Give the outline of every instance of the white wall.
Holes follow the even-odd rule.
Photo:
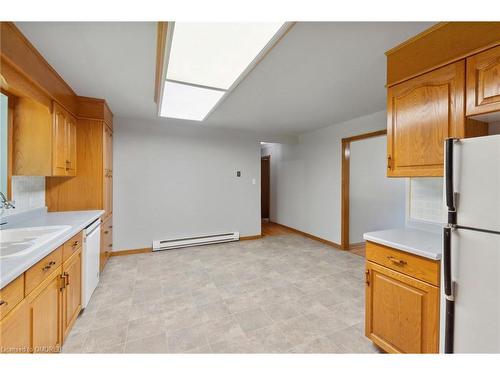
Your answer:
[[[386,129],[386,115],[385,110],[300,135],[297,145],[276,144],[271,147],[267,147],[271,156],[271,220],[309,233],[340,244],[341,216],[341,139],[347,137],[371,131]]]
[[[114,141],[114,250],[150,247],[153,240],[171,237],[229,231],[239,231],[241,236],[260,235],[260,146],[258,138],[239,132],[188,125],[180,126],[156,122],[118,118],[115,122]],[[235,177],[238,170],[242,172],[242,178]]]
[[[406,178],[387,178],[386,173],[386,163],[387,137],[380,136],[352,142],[351,141],[350,152],[350,243],[358,243],[363,242],[363,232],[374,231],[405,226],[406,192]]]

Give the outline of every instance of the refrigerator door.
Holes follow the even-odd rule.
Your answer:
[[[451,231],[451,273],[454,286],[455,307],[454,338],[454,353],[500,353],[500,235],[492,234],[469,230],[457,229]]]
[[[500,232],[500,134],[492,136],[464,139],[454,143],[453,158],[453,173],[454,191],[459,193],[455,202],[457,213],[457,225]]]

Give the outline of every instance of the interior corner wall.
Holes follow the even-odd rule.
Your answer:
[[[274,144],[266,149],[271,156],[271,198],[270,211],[271,221],[291,227],[336,243],[340,243],[341,229],[341,139],[368,132],[386,129],[386,111],[381,111],[372,114],[336,124],[300,135],[298,144]]]
[[[175,126],[157,122],[117,118],[115,122],[114,137],[114,178],[113,200],[114,249],[119,250],[150,247],[153,240],[232,231],[239,231],[241,236],[260,235],[260,146],[258,138],[235,132],[189,125]],[[241,171],[241,177],[236,176],[236,171]]]

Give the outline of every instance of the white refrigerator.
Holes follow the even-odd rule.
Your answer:
[[[457,140],[447,140],[445,146],[445,193],[448,210],[448,225],[444,228],[443,239],[441,314],[441,353],[500,353],[500,135]]]

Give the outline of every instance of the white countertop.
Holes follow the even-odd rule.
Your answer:
[[[365,240],[373,242],[424,257],[434,260],[440,260],[442,253],[442,234],[423,230],[406,227],[407,228],[393,229],[366,233],[362,236]]]
[[[43,226],[69,225],[71,228],[33,252],[20,256],[0,259],[0,289],[12,281],[40,260],[60,246],[65,242],[103,215],[104,211],[100,210],[84,211],[48,212],[44,209],[26,215],[18,214],[16,218],[12,217],[6,217],[4,218],[8,223],[2,226],[2,229]]]

